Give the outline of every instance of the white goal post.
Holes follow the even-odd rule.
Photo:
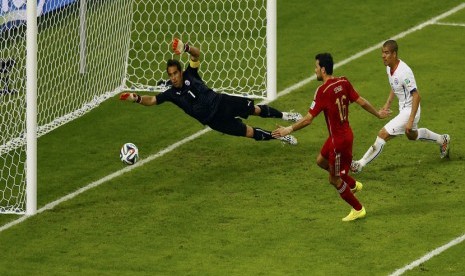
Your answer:
[[[36,144],[39,137],[68,122],[81,116],[122,91],[133,90],[151,92],[160,92],[166,89],[166,59],[180,58],[183,63],[187,63],[187,55],[179,57],[171,53],[170,46],[173,37],[178,37],[200,48],[202,52],[201,74],[206,83],[218,92],[270,100],[276,99],[276,0],[221,0],[199,1],[137,0],[0,0],[0,169],[0,213],[26,214],[33,215],[37,209],[37,161]]]

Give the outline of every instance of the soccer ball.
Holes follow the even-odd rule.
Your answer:
[[[120,158],[122,162],[128,165],[132,165],[136,163],[139,158],[139,155],[137,146],[132,143],[125,143],[122,147],[120,151]]]

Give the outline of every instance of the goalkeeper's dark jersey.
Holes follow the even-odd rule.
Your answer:
[[[198,73],[198,68],[193,68],[189,65],[183,73],[183,84],[182,88],[177,88],[172,86],[164,92],[159,94],[156,96],[157,104],[160,104],[166,101],[169,101],[175,104],[179,107],[184,110],[184,112],[196,119],[203,124],[208,124],[217,111],[220,100],[222,95],[214,91],[206,85]]]

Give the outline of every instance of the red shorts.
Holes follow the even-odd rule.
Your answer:
[[[352,160],[352,147],[353,141],[352,137],[348,137],[349,139],[345,139],[343,143],[336,148],[333,142],[331,137],[328,137],[320,152],[323,157],[329,161],[329,170],[331,175],[336,176],[340,176],[349,173],[350,167]]]

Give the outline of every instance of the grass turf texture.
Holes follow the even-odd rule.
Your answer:
[[[460,76],[464,74],[462,48],[465,27],[430,26],[399,40],[401,58],[413,68],[422,98],[422,116],[420,126],[452,135],[451,160],[440,160],[437,145],[409,141],[403,136],[388,142],[381,156],[356,178],[366,185],[358,196],[367,209],[367,218],[353,223],[343,223],[339,220],[350,211],[327,181],[327,174],[316,166],[314,161],[327,133],[322,115],[308,128],[295,133],[301,143],[296,147],[283,147],[276,141],[258,143],[244,138],[231,137],[211,132],[148,164],[0,233],[0,275],[23,275],[32,271],[38,275],[84,274],[89,275],[125,275],[144,274],[167,275],[386,275],[463,234],[463,208],[464,144],[461,138],[463,105]],[[118,158],[119,147],[125,142],[134,142],[140,149],[142,159],[203,128],[198,123],[170,104],[149,108],[123,103],[115,98],[107,101],[94,111],[39,139],[39,207],[122,168]],[[278,85],[281,90],[313,74],[313,57],[319,51],[332,51],[337,62],[456,6],[461,1],[440,2],[416,1],[382,4],[372,1],[337,11],[344,2],[301,4],[278,1]],[[347,75],[359,92],[376,106],[384,105],[389,89],[379,49],[336,70],[335,75]],[[385,122],[377,120],[356,106],[351,106],[350,116],[355,135],[354,153],[357,158],[363,154]],[[408,273],[412,275],[428,272],[432,275],[463,272],[465,265],[460,261],[464,246],[460,244]],[[271,104],[279,108],[306,111],[318,83],[314,81]],[[282,121],[251,118],[249,124],[271,129]],[[451,21],[465,24],[465,12],[451,16]],[[16,218],[12,215],[1,215],[1,225]],[[392,20],[394,6],[405,7],[396,11],[400,20]],[[296,51],[296,40],[305,45]]]

